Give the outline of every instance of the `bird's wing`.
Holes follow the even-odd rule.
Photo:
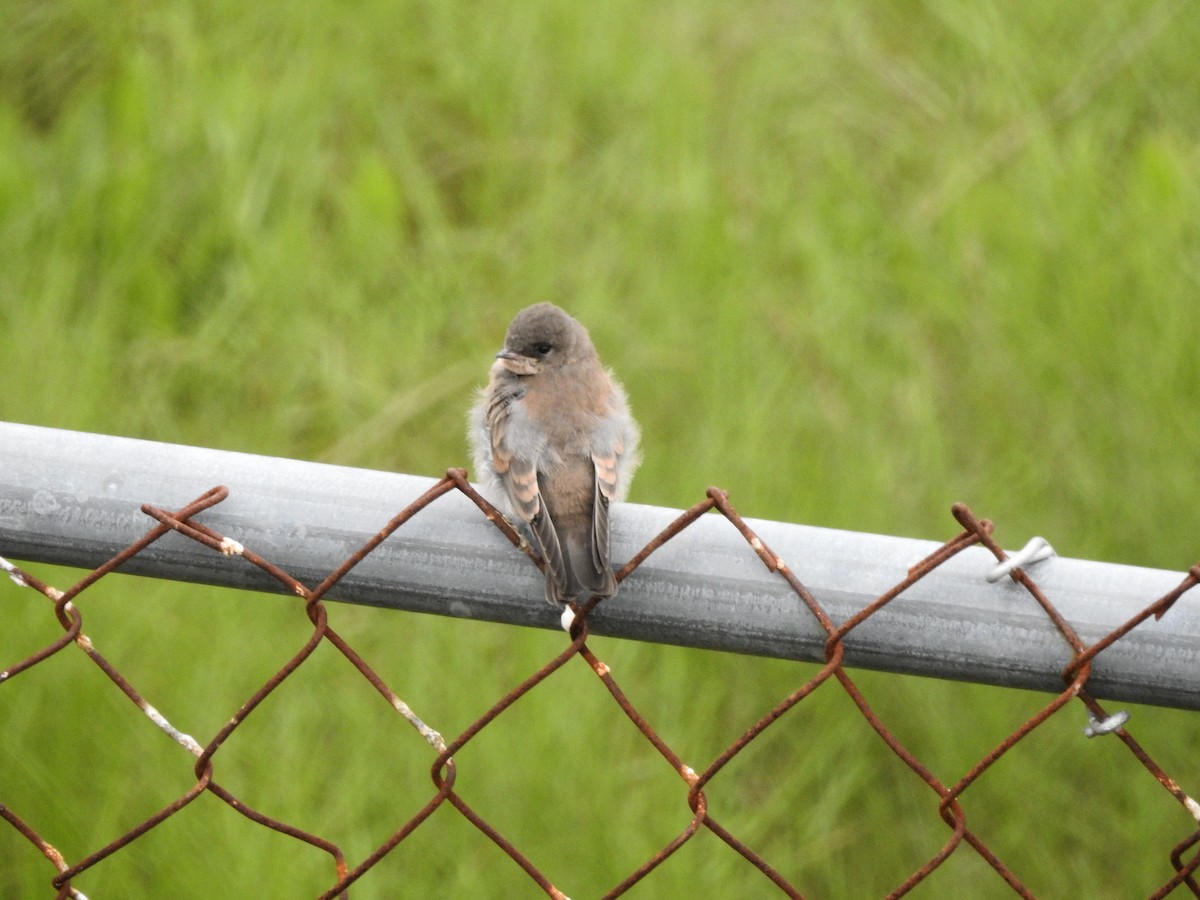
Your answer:
[[[561,605],[563,588],[567,583],[567,566],[555,527],[541,495],[535,459],[531,459],[515,454],[508,443],[507,435],[511,414],[511,404],[518,396],[511,394],[497,397],[488,407],[486,415],[492,450],[492,465],[505,489],[513,513],[529,526],[536,546],[547,567],[546,594],[549,602]]]
[[[513,450],[509,441],[509,428],[513,413],[513,404],[523,396],[523,391],[511,389],[496,389],[489,399],[485,412],[485,418],[490,446],[491,465],[504,488],[513,513],[527,524],[543,509],[536,475],[536,460],[518,456]]]
[[[595,489],[592,522],[592,532],[591,551],[593,566],[597,572],[605,573],[609,571],[609,505],[617,490],[617,467],[624,446],[619,440],[609,451],[592,453],[592,459],[595,470]]]

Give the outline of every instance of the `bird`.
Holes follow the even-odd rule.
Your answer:
[[[585,326],[551,302],[540,302],[518,311],[507,329],[503,346],[490,369],[488,384],[480,390],[469,416],[469,438],[476,472],[481,476],[485,496],[522,528],[545,562],[545,600],[556,607],[591,596],[612,597],[619,587],[610,565],[609,521],[611,504],[623,500],[640,459],[640,431],[630,412],[625,390],[600,360]]]

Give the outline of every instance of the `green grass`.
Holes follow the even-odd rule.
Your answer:
[[[578,314],[626,385],[645,434],[645,459],[630,500],[685,507],[719,484],[745,515],[941,540],[957,530],[947,511],[959,499],[993,520],[1006,547],[1043,533],[1062,554],[1182,570],[1196,560],[1200,290],[1200,13],[1189,3],[631,3],[276,3],[11,0],[0,7],[0,419],[434,475],[464,462],[463,415],[514,310],[551,299]],[[682,829],[690,817],[678,782],[582,666],[571,664],[461,752],[458,790],[572,897],[600,895]],[[801,703],[712,784],[709,810],[813,898],[881,897],[948,839],[931,792],[902,767],[832,685]],[[968,791],[968,822],[1040,897],[1145,896],[1170,876],[1168,852],[1192,822],[1118,742],[1082,740],[1083,710],[1067,708]],[[217,780],[261,811],[329,837],[359,861],[431,797],[428,749],[330,647],[323,647],[217,754]],[[92,852],[188,789],[191,765],[81,655],[70,651],[19,676],[0,698],[0,798],[73,860]],[[81,600],[86,629],[104,653],[179,727],[205,741],[307,637],[303,611],[287,600],[115,578]],[[76,882],[89,896],[305,897],[325,889],[332,873],[324,855],[253,825],[208,795]],[[428,722],[452,736],[562,646],[555,634],[333,606],[330,620]],[[594,648],[669,743],[697,768],[814,671],[801,665],[598,640]],[[905,743],[949,783],[1048,700],[1044,696],[862,673],[864,692]],[[461,817],[445,807],[354,888],[354,896],[535,896],[537,888]],[[633,893],[644,896],[763,896],[770,885],[712,835],[701,834]],[[1130,727],[1166,770],[1195,791],[1195,715],[1139,708]],[[4,583],[0,663],[8,665],[56,636],[47,604]],[[0,826],[0,898],[51,896],[52,868],[10,828]],[[962,849],[914,897],[1012,895],[969,849]],[[78,574],[34,567],[62,588]]]

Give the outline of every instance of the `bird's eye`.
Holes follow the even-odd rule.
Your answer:
[[[547,342],[540,342],[534,345],[534,349],[540,357],[548,354],[553,348],[551,344]]]

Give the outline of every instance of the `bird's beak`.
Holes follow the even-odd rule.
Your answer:
[[[538,372],[539,361],[535,358],[522,355],[509,349],[505,348],[496,355],[499,364],[509,371],[517,375],[532,375]]]

